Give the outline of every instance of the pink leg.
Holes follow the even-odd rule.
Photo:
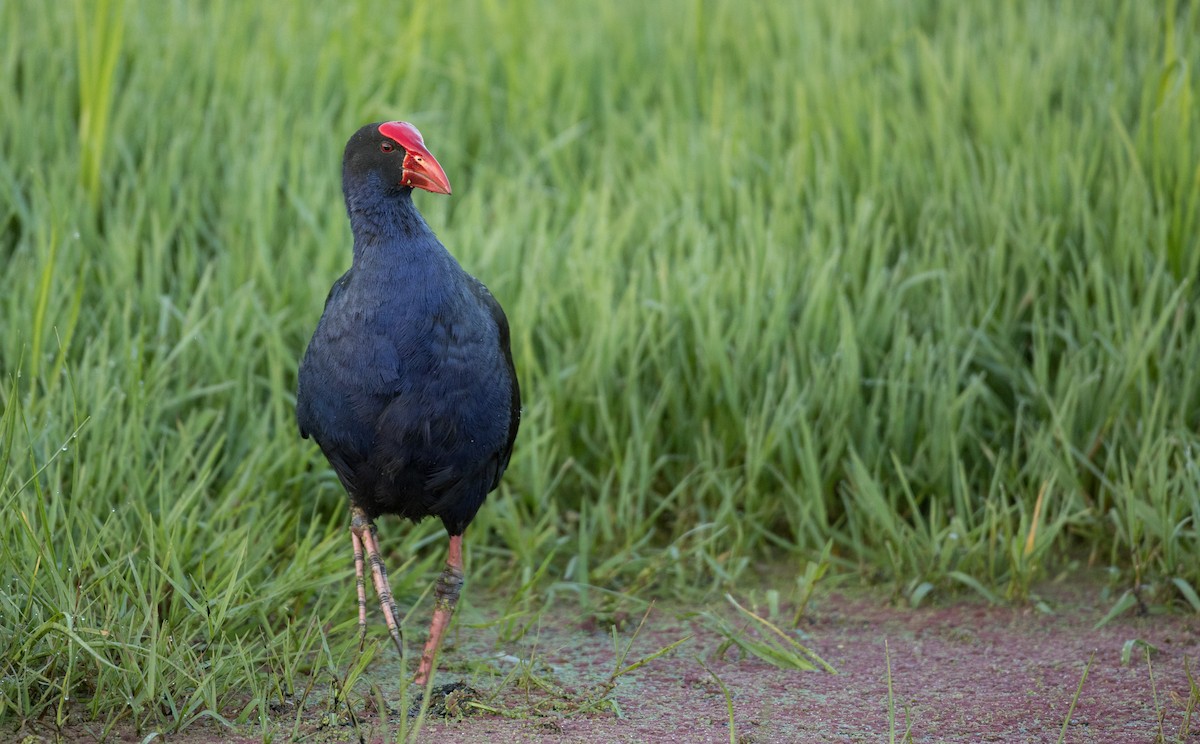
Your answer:
[[[403,657],[403,646],[399,623],[399,617],[379,549],[375,527],[364,511],[356,506],[352,506],[351,536],[355,547],[355,551],[359,606],[360,635],[365,639],[365,590],[362,572],[362,552],[359,545],[365,548],[366,559],[370,562],[373,582],[389,632],[399,652]]]
[[[356,577],[356,585],[358,605],[359,623],[360,651],[364,648],[367,630],[366,609],[366,598],[364,574],[364,550],[363,543],[359,535],[352,528],[351,535],[354,553],[354,558]]]
[[[448,556],[445,567],[435,586],[435,606],[429,636],[422,655],[414,683],[420,685],[424,685],[433,671],[434,658],[440,646],[442,638],[453,614],[464,579],[462,555],[462,535],[450,536]]]

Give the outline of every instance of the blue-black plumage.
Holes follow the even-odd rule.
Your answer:
[[[297,396],[297,418],[301,435],[315,439],[350,496],[359,604],[360,634],[365,635],[364,557],[370,560],[373,579],[392,638],[400,648],[399,619],[376,542],[374,518],[389,513],[415,520],[434,515],[443,522],[452,542],[446,568],[437,584],[433,625],[415,681],[422,684],[432,670],[433,657],[452,612],[462,580],[461,537],[489,492],[497,487],[509,460],[519,423],[520,399],[505,314],[485,286],[465,271],[434,235],[412,202],[413,188],[449,194],[449,181],[413,126],[399,121],[364,126],[349,139],[343,157],[343,189],[354,240],[352,266],[331,288],[323,313],[301,363]]]

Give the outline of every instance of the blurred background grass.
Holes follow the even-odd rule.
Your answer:
[[[345,496],[315,446],[299,439],[293,420],[295,369],[330,284],[349,263],[350,238],[340,197],[340,151],[348,135],[368,120],[412,120],[455,184],[453,198],[418,196],[418,204],[444,242],[506,305],[527,405],[507,480],[468,532],[469,581],[481,587],[523,586],[523,602],[554,586],[693,596],[753,580],[790,592],[821,554],[845,575],[888,582],[912,600],[964,585],[991,598],[1023,599],[1047,572],[1098,564],[1154,601],[1200,612],[1200,333],[1195,282],[1200,268],[1200,180],[1196,88],[1200,19],[1193,4],[1030,0],[1022,3],[858,2],[518,2],[281,4],[8,0],[0,5],[0,314],[0,666],[0,716],[63,718],[73,698],[110,725],[264,718],[327,644],[354,644]],[[383,522],[399,596],[412,605],[442,561],[441,527]]]

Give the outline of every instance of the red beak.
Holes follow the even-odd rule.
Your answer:
[[[402,185],[414,188],[420,188],[434,193],[451,194],[451,187],[442,167],[424,145],[422,136],[414,125],[404,122],[396,121],[385,123],[379,126],[380,133],[397,142],[405,150],[406,155],[402,165]]]

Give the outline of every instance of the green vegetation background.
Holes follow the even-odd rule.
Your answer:
[[[468,533],[469,582],[483,588],[595,586],[652,597],[764,581],[788,593],[810,559],[889,583],[912,599],[965,586],[995,599],[1023,599],[1048,571],[1111,565],[1118,588],[1146,585],[1154,601],[1200,611],[1200,304],[1200,127],[1196,114],[1200,16],[1192,3],[801,1],[340,3],[0,2],[0,404],[0,717],[60,716],[69,698],[115,723],[261,716],[320,644],[356,641],[345,498],[315,446],[298,438],[293,419],[295,368],[331,283],[348,265],[350,238],[341,202],[339,159],[346,136],[366,121],[400,118],[417,123],[454,184],[454,197],[416,197],[441,238],[507,307],[526,403],[521,434],[507,479]],[[411,607],[443,560],[439,525],[381,524],[400,598]]]

